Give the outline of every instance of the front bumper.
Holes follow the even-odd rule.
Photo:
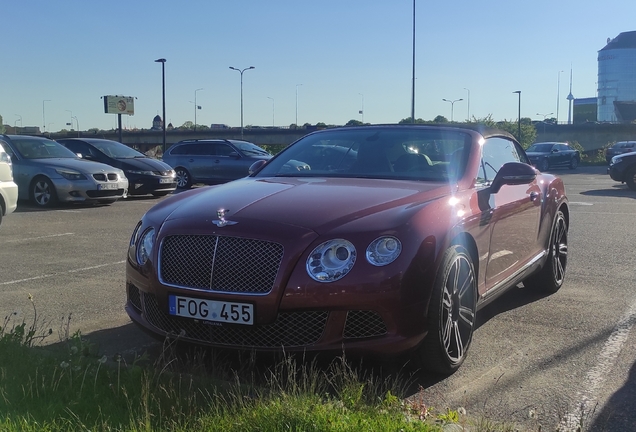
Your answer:
[[[607,169],[607,173],[614,181],[623,182],[624,182],[625,166],[621,163],[616,163],[618,164],[610,165]]]
[[[58,200],[61,202],[80,202],[96,200],[119,199],[126,195],[128,188],[128,181],[126,178],[115,181],[100,182],[93,179],[77,180],[68,180],[64,178],[53,178],[52,181],[54,185]]]
[[[176,179],[174,177],[164,176],[157,176],[137,175],[127,174],[129,184],[128,193],[130,195],[145,195],[155,193],[169,193],[175,191],[177,187]]]

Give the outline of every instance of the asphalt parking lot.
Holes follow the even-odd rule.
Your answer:
[[[633,253],[636,248],[636,193],[613,181],[605,173],[606,167],[581,167],[575,171],[555,170],[564,179],[571,206],[570,251],[566,283],[559,292],[550,296],[540,296],[520,289],[512,291],[481,311],[478,327],[467,360],[457,373],[446,379],[417,374],[413,375],[413,394],[424,398],[429,406],[457,408],[461,406],[473,414],[513,420],[528,425],[554,425],[566,418],[583,420],[599,430],[632,430],[623,426],[636,424],[636,337],[631,329],[636,320],[636,300]],[[81,331],[107,355],[142,352],[160,345],[132,325],[124,311],[124,266],[130,234],[143,213],[164,198],[136,197],[122,200],[108,206],[62,206],[43,211],[21,202],[16,213],[6,217],[0,230],[0,292],[3,299],[0,312],[3,316],[16,312],[15,319],[32,320],[34,305],[39,320],[48,323],[55,333],[47,340],[54,344],[70,313],[70,332]]]

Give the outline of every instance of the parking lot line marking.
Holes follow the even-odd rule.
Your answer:
[[[25,238],[23,238],[15,240],[9,240],[5,243],[20,242],[32,240],[37,240],[41,239],[59,237],[71,235],[74,235],[74,233],[63,233],[61,234],[57,234],[44,236]]]
[[[575,410],[567,414],[561,421],[561,426],[565,429],[560,429],[568,432],[579,430],[582,415],[589,415],[592,411],[597,400],[596,399],[599,388],[603,385],[610,373],[622,348],[627,341],[630,332],[636,321],[636,302],[633,302],[628,310],[621,318],[606,341],[601,351],[598,356],[596,365],[589,370],[584,381],[585,385],[583,390],[579,391],[576,398]]]
[[[48,278],[57,276],[65,274],[69,274],[92,270],[109,266],[122,264],[126,262],[125,260],[116,262],[103,264],[77,269],[68,270],[64,272],[55,273],[51,274],[38,276],[17,280],[4,282],[0,282],[0,286],[10,285],[15,284]]]

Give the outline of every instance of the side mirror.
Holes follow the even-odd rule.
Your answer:
[[[559,149],[554,149],[553,148],[552,153],[558,153],[559,151]]]
[[[248,170],[248,175],[252,175],[252,174],[257,172],[269,161],[267,160],[258,160],[251,165]]]
[[[509,162],[502,166],[495,177],[491,185],[491,193],[497,193],[503,185],[512,185],[529,184],[536,179],[537,173],[535,169],[531,166],[520,162]]]

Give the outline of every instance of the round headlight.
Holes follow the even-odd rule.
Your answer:
[[[155,237],[155,228],[149,228],[141,235],[140,240],[137,247],[137,261],[140,265],[144,265],[148,260],[151,255],[154,243]]]
[[[384,236],[386,237],[381,237],[373,241],[367,248],[366,253],[366,257],[369,263],[375,266],[382,266],[390,264],[397,259],[401,252],[402,248],[401,242],[397,238],[390,236]]]
[[[354,245],[349,241],[342,239],[335,239],[323,243],[314,249],[307,259],[306,268],[307,272],[311,278],[319,282],[331,282],[336,281],[344,277],[351,269],[355,263],[357,254]]]

